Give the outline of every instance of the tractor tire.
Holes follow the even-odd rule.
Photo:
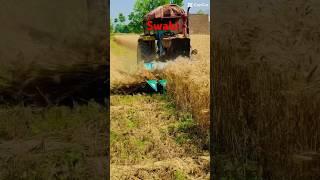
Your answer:
[[[155,41],[144,41],[141,39],[138,40],[137,53],[137,62],[138,66],[144,63],[145,62],[149,62],[153,60],[155,56]]]
[[[176,55],[177,58],[177,56],[190,57],[190,50],[191,46],[190,43],[190,39],[188,38],[180,39],[176,38],[178,39],[174,39],[172,43],[172,47],[174,48],[174,52],[178,53],[174,55]]]
[[[179,56],[190,58],[190,47],[191,49],[190,43],[190,39],[188,38],[174,38],[170,40],[170,46],[167,47],[169,48],[165,48],[166,52],[167,52],[164,57],[163,55],[160,60],[163,61],[165,61],[175,59]],[[169,45],[169,42],[167,42],[168,43]]]

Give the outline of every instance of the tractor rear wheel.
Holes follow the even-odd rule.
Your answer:
[[[155,41],[149,41],[151,40],[145,41],[139,38],[138,42],[137,51],[137,64],[139,65],[145,62],[149,62],[153,60],[155,56]]]
[[[174,59],[178,57],[178,56],[189,57],[190,57],[190,39],[188,38],[173,38],[169,40],[171,41],[167,41],[164,43],[166,54],[160,58],[161,61],[165,61],[169,59]]]

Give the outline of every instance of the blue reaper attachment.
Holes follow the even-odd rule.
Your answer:
[[[146,81],[149,86],[150,88],[151,86],[151,89],[155,92],[165,93],[166,91],[167,80],[163,79],[158,80],[154,79],[151,79]],[[150,71],[154,70],[158,67],[163,68],[164,65],[157,65],[157,63],[153,63],[152,62],[148,63],[144,63],[144,66],[146,70]]]

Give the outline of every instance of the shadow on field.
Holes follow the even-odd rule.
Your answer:
[[[0,89],[0,103],[13,104],[17,104],[23,102],[24,105],[48,106],[53,105],[66,105],[72,107],[74,103],[85,104],[92,99],[101,104],[105,104],[105,100],[107,92],[108,91],[106,82],[107,66],[102,64],[88,63],[81,63],[73,65],[58,65],[52,69],[42,69],[35,66],[31,66],[20,72],[11,72],[17,75],[12,79],[8,81],[4,87]]]

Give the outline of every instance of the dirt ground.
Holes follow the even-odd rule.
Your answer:
[[[111,96],[111,147],[110,151],[111,157],[111,179],[209,179],[209,155],[208,151],[203,149],[203,143],[197,135],[198,130],[195,121],[189,113],[177,111],[175,105],[166,96],[156,95],[117,95],[115,94]],[[115,84],[124,83],[135,80],[137,71],[136,62],[136,49],[137,35],[114,35],[110,42],[111,46],[111,60],[111,89]]]

